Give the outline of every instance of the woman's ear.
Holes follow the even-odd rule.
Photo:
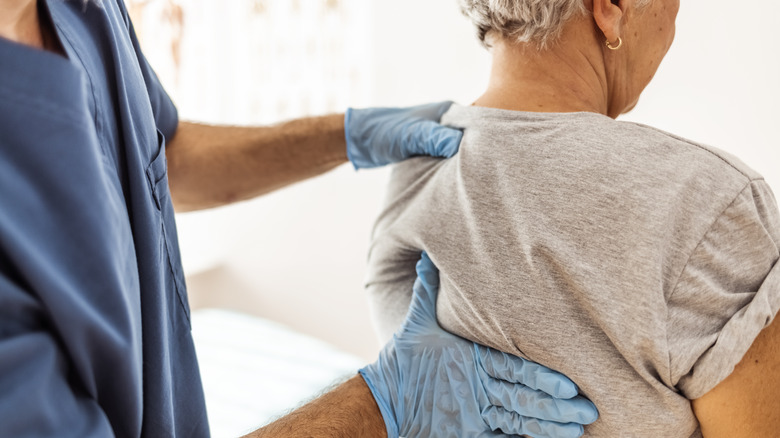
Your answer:
[[[612,42],[616,41],[621,37],[622,23],[624,15],[624,6],[631,0],[593,0],[593,15],[597,25],[603,33],[608,41]]]

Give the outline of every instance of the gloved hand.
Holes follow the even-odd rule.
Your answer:
[[[348,157],[356,169],[377,167],[401,161],[414,156],[450,157],[457,153],[463,133],[459,130],[439,125],[442,116],[451,106],[453,102],[443,102],[408,108],[348,109],[345,116],[345,132]]]
[[[527,435],[533,437],[580,437],[583,432],[583,424],[590,424],[598,418],[598,412],[590,401],[578,395],[577,386],[564,376],[538,364],[481,346],[446,332],[438,326],[436,315],[436,301],[439,285],[438,270],[424,252],[417,266],[418,278],[414,286],[414,293],[407,320],[380,354],[378,361],[360,371],[373,394],[385,420],[389,438],[406,437],[500,437],[510,435]]]

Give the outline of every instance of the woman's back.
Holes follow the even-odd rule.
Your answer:
[[[386,207],[377,223],[369,261],[368,288],[381,335],[387,339],[404,318],[418,252],[425,249],[442,272],[438,314],[441,326],[466,338],[530,359],[567,374],[600,409],[601,420],[585,429],[588,436],[698,436],[697,423],[688,400],[700,397],[728,376],[780,305],[780,268],[776,267],[780,242],[780,220],[774,198],[761,177],[734,158],[645,126],[619,122],[595,113],[548,114],[515,112],[473,107],[453,107],[442,122],[466,129],[460,154],[448,162],[422,158],[397,166],[391,182]]]

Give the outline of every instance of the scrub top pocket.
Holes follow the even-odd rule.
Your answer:
[[[168,260],[166,264],[172,277],[178,297],[179,302],[186,316],[188,326],[189,325],[190,311],[183,270],[182,271],[181,257],[178,242],[174,211],[170,195],[167,167],[165,139],[163,134],[157,129],[157,135],[159,150],[157,157],[153,159],[146,171],[147,178],[150,184],[153,198],[160,213],[162,230],[162,240]]]

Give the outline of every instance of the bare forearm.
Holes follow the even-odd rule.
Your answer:
[[[344,119],[343,114],[297,120],[269,127],[246,127],[214,126],[185,122],[181,122],[174,138],[170,140],[167,149],[169,180],[174,205],[178,211],[188,211],[215,207],[255,197],[328,171],[347,161],[344,133]]]
[[[378,407],[368,387],[362,377],[356,376],[327,394],[287,416],[261,429],[246,436],[245,438],[263,438],[267,437],[282,438],[293,437],[298,438],[311,437],[326,438],[330,437],[349,438],[353,437],[368,438],[379,438],[387,436],[385,425]]]

